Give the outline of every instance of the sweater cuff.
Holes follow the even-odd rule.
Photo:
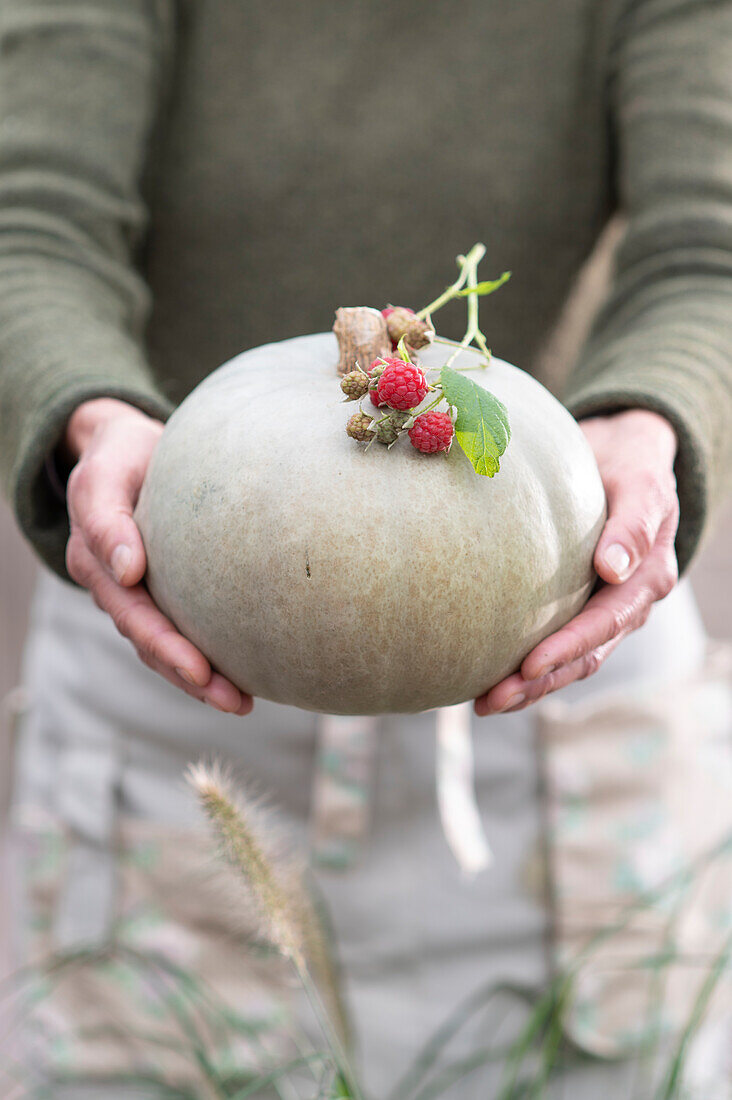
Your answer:
[[[570,379],[570,389],[563,397],[565,405],[576,419],[611,414],[638,408],[652,411],[666,418],[675,429],[678,445],[674,468],[680,505],[680,520],[675,545],[680,574],[686,570],[700,543],[709,506],[708,463],[701,433],[681,393],[660,387],[650,389],[647,380],[642,381],[614,375],[610,377],[596,377],[574,388]]]
[[[55,463],[54,454],[61,441],[69,417],[80,404],[88,400],[105,397],[119,399],[164,422],[173,410],[173,404],[153,389],[147,392],[122,385],[111,385],[108,379],[86,380],[83,385],[66,389],[55,402],[40,409],[25,436],[26,444],[18,457],[13,479],[15,487],[13,503],[20,528],[43,561],[63,579],[70,580],[64,560],[69,534],[69,522],[66,504],[64,480]]]

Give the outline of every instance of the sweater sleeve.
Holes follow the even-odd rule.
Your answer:
[[[732,0],[627,0],[616,22],[608,85],[619,203],[627,218],[627,230],[618,250],[613,287],[563,396],[576,418],[638,406],[658,411],[674,425],[679,441],[676,474],[682,513],[676,546],[681,569],[687,566],[699,542],[711,511],[723,495],[732,465]]]
[[[42,558],[63,576],[68,524],[65,506],[51,485],[46,459],[60,440],[67,417],[80,402],[98,396],[116,396],[164,419],[171,407],[157,388],[145,358],[143,335],[149,308],[149,292],[136,267],[147,222],[140,186],[160,99],[164,66],[163,0],[4,0],[0,8],[0,396],[0,478],[21,527]]]

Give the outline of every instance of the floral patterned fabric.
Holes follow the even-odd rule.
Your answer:
[[[244,1080],[298,1054],[292,1037],[299,1005],[288,965],[259,940],[242,903],[242,889],[233,873],[214,864],[205,830],[173,829],[121,817],[115,839],[116,887],[112,931],[105,943],[83,945],[57,957],[67,959],[61,967],[47,965],[58,953],[57,921],[76,841],[65,828],[45,815],[33,813],[17,824],[16,837],[25,878],[26,915],[24,954],[29,964],[40,967],[21,986],[21,1000],[30,1011],[24,1030],[32,1085],[39,1089],[49,1080],[127,1081],[153,1079],[168,1087],[195,1088],[197,1097],[213,1095],[207,1077],[189,1053],[199,1043],[218,1074],[236,1073]]]
[[[705,665],[690,678],[637,687],[571,706],[558,698],[540,711],[540,736],[546,768],[550,874],[554,916],[554,946],[556,966],[565,971],[580,961],[566,1016],[567,1031],[581,1047],[604,1057],[620,1056],[659,1036],[676,1034],[690,1017],[709,971],[731,951],[732,920],[732,648],[711,646]],[[729,973],[718,985],[710,1014],[730,1011]]]
[[[86,595],[45,577],[37,600],[26,672],[29,706],[20,731],[14,821],[28,873],[28,950],[35,959],[53,950],[93,951],[96,968],[80,965],[39,986],[30,1064],[80,1082],[146,1064],[202,1097],[201,1067],[177,1049],[186,1004],[202,1026],[201,986],[208,990],[229,1024],[229,1034],[208,1035],[216,1065],[249,1068],[293,1049],[289,1025],[296,1019],[309,1042],[308,1017],[281,963],[259,944],[231,883],[210,874],[196,802],[180,778],[189,760],[218,755],[273,799],[284,829],[307,848],[337,948],[342,982],[368,1096],[382,1100],[445,1019],[478,990],[519,988],[531,1006],[540,1000],[551,975],[546,945],[553,945],[553,967],[572,967],[579,951],[632,900],[723,834],[729,816],[708,792],[723,788],[729,690],[728,659],[706,647],[688,592],[680,588],[660,606],[643,631],[626,640],[598,676],[529,711],[471,724],[472,752],[465,754],[462,721],[454,737],[434,713],[335,723],[260,700],[245,723],[202,707],[147,670]],[[663,992],[663,1020],[653,1013],[657,987],[636,964],[666,944],[674,894],[666,892],[656,908],[639,910],[622,936],[611,936],[580,971],[564,1022],[566,1033],[583,1052],[546,1094],[566,1100],[632,1096],[634,1062],[625,1056],[648,1027],[664,1034],[684,1017]],[[685,950],[707,966],[722,940],[707,935],[714,912],[724,935],[726,897],[718,862],[709,879],[720,895],[710,904],[698,889],[684,895]],[[464,796],[467,771],[474,772],[475,807],[495,857],[489,869],[465,874],[445,833],[472,831],[477,818]],[[500,1093],[501,1064],[493,1061],[446,1093],[443,1100],[484,1100]],[[499,1005],[498,1019],[478,1014],[456,1038],[455,1057],[471,1058],[507,1022]],[[707,1058],[710,1071],[699,1100],[729,1100],[715,1059]],[[138,960],[153,957],[152,984]],[[480,844],[470,844],[463,867],[480,854]],[[120,1094],[97,1083],[95,1098]],[[436,789],[441,744],[445,769]]]

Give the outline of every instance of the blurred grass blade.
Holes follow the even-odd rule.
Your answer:
[[[321,1053],[317,1052],[310,1055],[299,1056],[276,1068],[269,1073],[260,1077],[253,1083],[231,1095],[228,1100],[246,1100],[250,1097],[254,1097],[264,1088],[274,1083],[280,1078],[296,1069],[306,1067],[318,1062],[322,1063],[327,1056]]]
[[[732,932],[715,960],[699,990],[686,1025],[680,1037],[676,1051],[671,1062],[666,1080],[659,1090],[658,1100],[674,1100],[681,1086],[687,1053],[690,1045],[703,1020],[712,997],[722,977],[729,966],[732,955]]]

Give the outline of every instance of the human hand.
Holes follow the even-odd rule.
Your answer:
[[[480,716],[523,709],[549,693],[595,673],[623,637],[644,624],[654,602],[665,597],[676,584],[678,572],[674,543],[680,513],[673,468],[677,442],[673,426],[660,415],[646,410],[636,409],[607,416],[589,418],[580,423],[595,455],[608,500],[608,518],[594,554],[594,568],[604,582],[577,616],[534,648],[522,662],[521,668],[475,701],[475,713]]]
[[[180,633],[156,606],[142,581],[146,568],[146,556],[141,536],[132,516],[149,462],[164,426],[127,403],[102,397],[82,403],[69,418],[63,444],[75,464],[68,479],[67,500],[71,529],[66,554],[66,565],[71,578],[90,591],[97,605],[112,617],[119,632],[131,641],[143,663],[188,694],[220,710],[241,715],[251,712],[253,700],[212,669],[204,655]]]

